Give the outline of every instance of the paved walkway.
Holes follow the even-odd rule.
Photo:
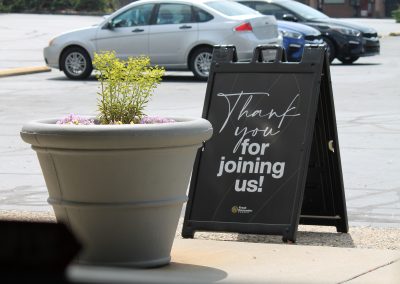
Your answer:
[[[138,269],[95,267],[72,265],[69,269],[68,274],[71,280],[80,281],[91,281],[97,283],[236,283],[359,283],[380,283],[391,284],[400,283],[400,251],[322,247],[302,246],[282,244],[266,244],[204,240],[176,239],[173,247],[171,264],[162,268],[152,269]]]
[[[297,244],[286,244],[281,242],[281,236],[259,236],[256,240],[254,235],[243,235],[197,232],[194,239],[182,239],[180,235],[182,222],[179,223],[171,255],[172,259],[171,264],[164,267],[152,269],[138,269],[115,267],[104,267],[86,266],[75,264],[70,265],[67,271],[67,278],[73,283],[111,283],[115,284],[124,283],[218,283],[355,283],[366,284],[371,283],[400,284],[400,249],[368,249],[358,248],[356,243],[343,242],[343,238],[351,240],[353,233],[351,228],[349,234],[334,233],[334,231],[327,233],[299,232]],[[54,213],[45,213],[0,211],[1,219],[49,222],[55,222]],[[317,240],[318,235],[323,240]],[[320,226],[317,231],[322,231]]]

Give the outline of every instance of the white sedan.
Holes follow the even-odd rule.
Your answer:
[[[207,79],[211,62],[213,45],[224,44],[232,44],[236,46],[238,53],[238,59],[242,61],[251,59],[254,47],[261,44],[281,44],[282,40],[278,33],[276,20],[274,16],[265,16],[247,7],[235,2],[223,0],[173,0],[169,1],[151,0],[142,0],[130,4],[115,12],[98,25],[64,33],[51,40],[48,47],[44,48],[44,57],[47,65],[62,70],[66,76],[72,79],[83,79],[88,77],[93,70],[92,61],[94,53],[109,50],[114,50],[119,58],[125,59],[131,56],[149,55],[153,65],[163,66],[168,70],[191,70],[198,79]]]

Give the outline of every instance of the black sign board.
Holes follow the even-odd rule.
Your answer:
[[[193,172],[182,234],[184,238],[193,238],[195,231],[220,231],[246,233],[283,235],[283,241],[295,241],[298,223],[336,226],[339,232],[348,232],[348,226],[336,125],[328,61],[325,46],[308,46],[304,49],[303,60],[299,63],[284,62],[283,50],[276,46],[260,46],[255,49],[252,63],[236,63],[236,52],[233,46],[219,46],[214,49],[213,58],[207,89],[203,112],[203,116],[213,124],[214,135],[198,153]],[[272,62],[265,62],[262,54],[265,49],[276,49],[276,59]]]

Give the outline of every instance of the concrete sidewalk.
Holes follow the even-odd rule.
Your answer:
[[[176,239],[173,247],[171,264],[162,268],[148,269],[137,269],[83,266],[74,264],[69,267],[68,276],[70,280],[79,282],[100,283],[256,283],[380,283],[391,284],[400,283],[400,251],[366,249],[338,248],[315,246],[305,246],[282,244],[268,244],[188,239]]]

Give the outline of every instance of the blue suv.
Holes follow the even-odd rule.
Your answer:
[[[283,46],[286,52],[287,60],[297,62],[301,61],[303,50],[305,44],[324,44],[321,34],[318,30],[306,25],[301,24],[293,22],[278,20],[278,29],[281,33],[283,37]]]

